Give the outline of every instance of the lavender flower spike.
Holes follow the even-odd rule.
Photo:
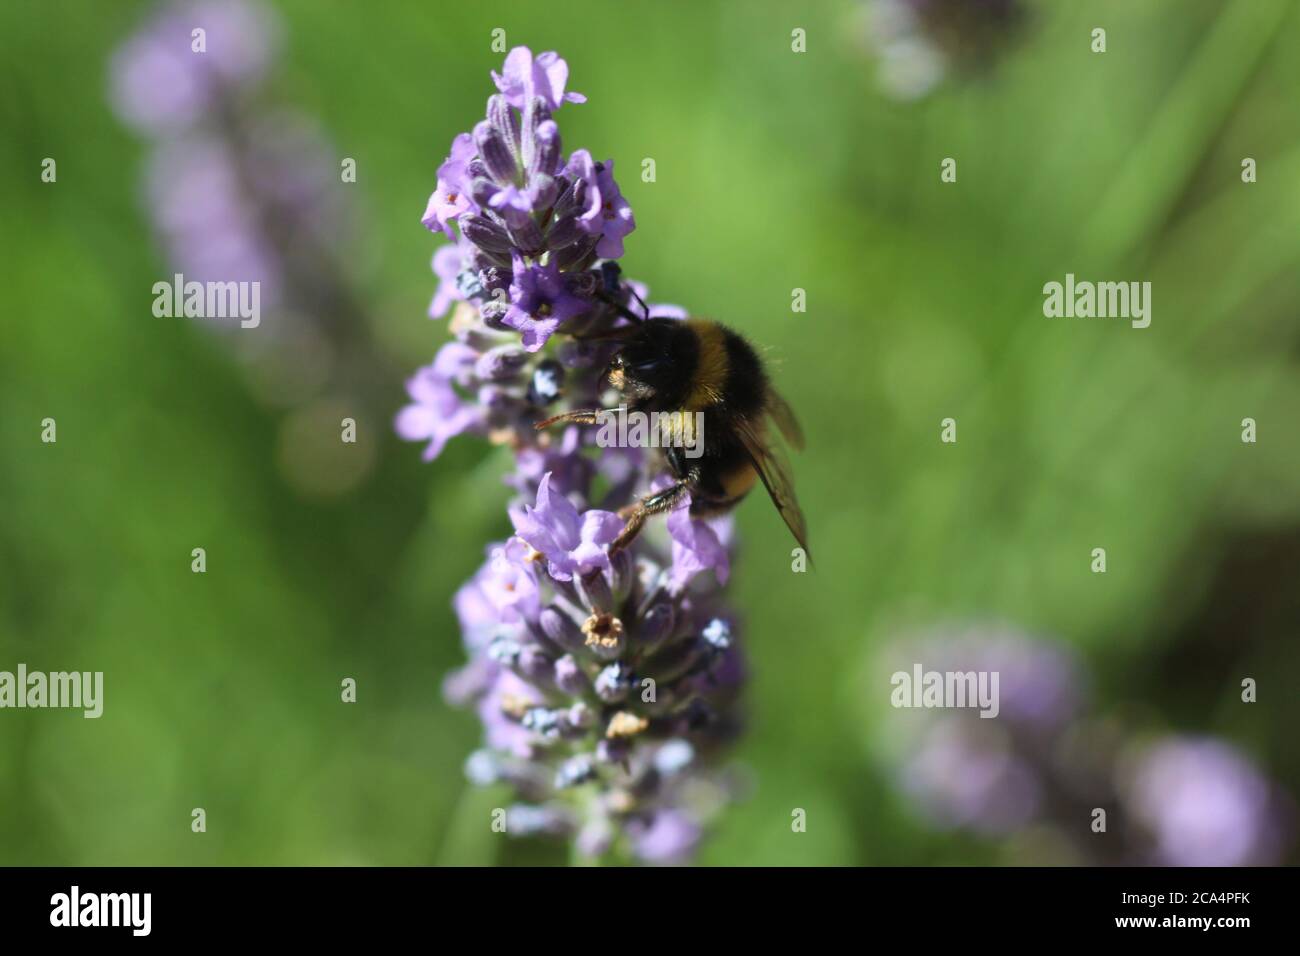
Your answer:
[[[468,758],[465,771],[474,784],[508,786],[517,796],[506,815],[506,831],[514,836],[566,839],[577,855],[667,864],[689,862],[711,819],[735,787],[716,759],[740,728],[736,704],[746,676],[737,621],[721,600],[731,561],[729,523],[694,520],[685,506],[671,513],[666,528],[641,534],[628,549],[611,555],[608,549],[624,526],[615,511],[663,479],[663,465],[639,448],[596,448],[591,430],[537,431],[534,427],[561,399],[576,408],[599,405],[600,377],[614,347],[599,336],[624,322],[618,311],[632,301],[631,287],[611,267],[636,223],[608,162],[596,163],[584,149],[563,156],[556,110],[584,98],[567,90],[568,66],[555,52],[535,56],[523,47],[510,51],[480,123],[454,140],[422,222],[453,240],[433,256],[439,287],[429,314],[450,316],[451,341],[407,385],[413,402],[399,413],[395,426],[404,439],[426,442],[425,459],[434,458],[457,433],[473,432],[512,449],[515,469],[504,480],[517,494],[507,510],[515,536],[488,548],[486,561],[454,601],[469,662],[445,681],[444,693],[453,704],[475,708],[484,726],[484,747]]]

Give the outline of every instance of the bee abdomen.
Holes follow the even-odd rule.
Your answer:
[[[759,414],[764,405],[766,394],[766,375],[761,361],[751,345],[739,334],[723,328],[727,357],[727,377],[723,393],[729,410],[737,414],[746,416]]]
[[[741,460],[707,469],[692,496],[691,513],[696,516],[707,516],[724,512],[733,507],[745,497],[757,482],[757,475],[750,461],[746,457]]]

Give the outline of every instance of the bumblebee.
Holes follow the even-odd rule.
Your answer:
[[[773,423],[793,448],[803,449],[803,434],[789,406],[773,389],[757,352],[742,336],[716,321],[699,318],[638,317],[628,310],[618,310],[633,323],[599,337],[622,340],[604,373],[604,380],[623,396],[626,410],[659,414],[674,422],[680,435],[683,421],[699,421],[703,433],[694,457],[677,442],[662,449],[675,483],[618,511],[626,525],[611,547],[611,553],[625,547],[636,537],[649,517],[672,510],[689,493],[691,515],[705,518],[731,510],[760,480],[799,545],[807,551],[806,523],[795,496],[788,464],[770,440],[769,423]],[[574,410],[537,423],[538,430],[562,422],[597,424],[605,414],[618,413],[621,409]]]

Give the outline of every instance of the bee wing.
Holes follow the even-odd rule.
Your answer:
[[[782,455],[770,445],[760,423],[743,420],[737,426],[737,432],[745,447],[756,471],[778,511],[801,547],[808,553],[806,522],[794,493],[790,471]]]
[[[797,450],[804,450],[805,442],[803,432],[792,410],[786,401],[773,388],[768,387],[765,407],[768,414],[777,425],[785,439]]]

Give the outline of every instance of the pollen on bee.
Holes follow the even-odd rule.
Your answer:
[[[675,411],[660,414],[658,421],[659,427],[660,445],[664,447],[690,447],[695,444],[697,432],[697,413]]]

